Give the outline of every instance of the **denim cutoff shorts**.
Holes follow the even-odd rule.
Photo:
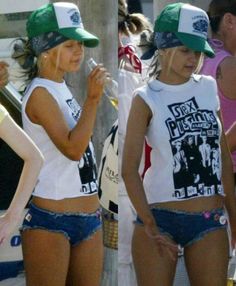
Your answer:
[[[51,232],[55,232],[63,234],[70,242],[71,246],[74,246],[81,242],[90,238],[96,231],[100,229],[102,225],[101,220],[101,210],[99,209],[93,213],[85,213],[81,212],[75,213],[66,212],[64,213],[48,211],[48,210],[40,208],[31,203],[29,206],[29,210],[25,216],[22,226],[20,229],[21,232],[25,230],[32,229],[41,229],[46,230]]]
[[[160,233],[164,234],[168,236],[176,243],[183,247],[190,245],[195,242],[201,239],[206,234],[212,231],[219,229],[223,229],[227,227],[227,220],[223,209],[214,209],[209,211],[197,212],[189,212],[176,210],[172,210],[161,208],[152,208],[151,211],[154,217]],[[142,221],[138,216],[135,223],[140,225],[144,225]]]

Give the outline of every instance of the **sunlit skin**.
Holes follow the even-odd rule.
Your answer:
[[[224,189],[226,196],[224,200],[221,196],[209,196],[180,201],[172,201],[156,202],[150,205],[147,199],[142,181],[140,177],[139,170],[140,163],[143,151],[143,144],[146,135],[153,131],[149,128],[151,124],[153,116],[157,116],[157,109],[153,102],[153,109],[138,95],[134,97],[128,120],[127,129],[122,165],[122,175],[125,182],[127,191],[132,202],[139,216],[143,222],[144,226],[139,225],[135,225],[132,243],[132,253],[138,285],[142,286],[157,285],[173,285],[174,277],[178,255],[178,251],[176,243],[168,236],[160,232],[153,215],[150,209],[158,207],[166,209],[179,210],[189,212],[202,212],[209,210],[226,207],[229,212],[231,231],[231,243],[234,248],[236,240],[235,200],[232,170],[232,163],[229,154],[224,133],[222,135],[220,141],[222,156],[222,181],[224,185]],[[197,242],[187,246],[184,249],[185,261],[192,286],[205,285],[216,285],[221,286],[225,285],[227,275],[229,244],[227,232],[221,229],[212,231]],[[157,68],[160,60],[161,71],[156,73],[156,79],[163,83],[177,86],[188,82],[192,74],[198,70],[202,59],[201,53],[193,51],[183,46],[179,47],[165,49],[157,51],[159,56],[156,60]],[[158,91],[152,93],[152,97],[158,102],[163,100]],[[221,122],[220,110],[217,114]],[[176,102],[182,101],[179,97]],[[144,265],[149,265],[149,267],[144,267]],[[172,95],[175,96],[173,91]]]
[[[90,238],[75,246],[71,247],[69,241],[63,234],[36,229],[33,231],[25,231],[22,235],[22,242],[25,268],[26,272],[27,285],[31,286],[42,285],[58,286],[65,285],[81,285],[98,286],[99,284],[103,263],[103,253],[102,234],[101,230],[97,230]],[[41,86],[36,87],[32,92],[26,104],[25,111],[31,122],[42,127],[49,137],[48,141],[56,147],[64,156],[73,161],[79,161],[85,152],[93,133],[98,106],[103,95],[105,83],[111,77],[103,66],[100,64],[87,75],[87,83],[86,87],[87,95],[84,101],[80,117],[77,123],[71,128],[68,123],[59,104],[52,95],[49,90]],[[84,44],[73,40],[68,40],[61,44],[44,52],[37,57],[38,69],[37,77],[52,81],[53,85],[64,82],[65,73],[76,72],[79,70],[84,57]],[[74,197],[70,197],[59,200],[50,199],[36,196],[33,196],[32,203],[41,208],[60,213],[94,213],[99,207],[98,195],[90,195],[92,196]],[[91,278],[91,272],[94,274]]]
[[[201,52],[196,52],[184,46],[173,48],[169,48],[161,51],[161,63],[162,69],[159,78],[159,80],[165,83],[170,84],[180,84],[184,83],[188,81],[192,73],[197,69],[201,56]]]
[[[83,43],[73,40],[69,40],[41,54],[41,63],[42,67],[39,70],[39,75],[46,78],[49,78],[58,82],[62,82],[65,72],[74,72],[78,71],[83,60],[84,56],[84,47]]]

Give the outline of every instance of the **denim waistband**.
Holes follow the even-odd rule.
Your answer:
[[[34,203],[30,202],[29,207],[30,210],[31,208],[31,211],[36,212],[44,213],[46,214],[53,215],[57,214],[56,215],[75,216],[97,216],[98,212],[101,213],[101,207],[100,207],[95,211],[91,213],[81,212],[56,212],[52,211],[36,206]]]
[[[211,212],[212,213],[224,212],[224,208],[223,207],[221,208],[217,208],[201,211],[188,211],[176,209],[172,209],[159,207],[151,207],[150,210],[155,210],[153,211],[157,210],[165,212],[165,211],[171,213],[182,214],[197,215],[201,216],[205,213]]]
[[[227,219],[224,213],[224,208],[218,208],[197,212],[189,212],[181,210],[176,210],[156,207],[151,209],[154,218],[157,226],[160,232],[164,235],[166,235],[182,247],[188,246],[197,241],[203,238],[207,233],[220,229],[226,229],[227,225]],[[142,221],[138,216],[135,223],[140,225],[144,225]]]

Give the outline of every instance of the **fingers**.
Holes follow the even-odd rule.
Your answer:
[[[8,82],[9,75],[8,72],[7,67],[10,66],[6,63],[2,61],[0,61],[0,87],[1,87],[5,86]]]
[[[161,240],[160,238],[156,239],[156,244],[159,252],[162,257],[165,253],[166,254],[171,258],[171,260],[175,261],[177,259],[178,251],[178,247],[177,245],[170,242],[165,238],[167,237],[162,236]]]
[[[99,74],[98,74],[95,79],[96,79],[96,82],[100,84],[105,84],[110,80],[111,80],[110,74],[106,72],[103,73]]]
[[[0,87],[4,87],[8,82],[9,75],[8,74],[8,73],[2,75],[0,70]]]
[[[177,257],[178,251],[178,245],[172,242],[168,237],[161,234],[157,231],[156,227],[151,227],[145,226],[145,231],[147,235],[149,238],[154,240],[160,254],[162,256],[167,253],[170,258],[175,261]]]
[[[7,67],[9,67],[9,64],[3,61],[0,61],[0,68]]]
[[[111,77],[110,75],[102,64],[100,64],[96,66],[90,74],[89,76],[93,81],[94,79],[97,84],[105,85],[104,84],[111,79]]]
[[[174,252],[178,252],[178,248],[177,244],[173,243],[174,242],[169,241],[167,237],[162,235],[160,235],[154,239],[156,240],[156,241],[164,246],[165,246],[174,251]]]
[[[154,239],[160,236],[159,233],[158,233],[156,228],[154,224],[154,226],[151,226],[145,225],[145,231],[148,237],[152,239]]]

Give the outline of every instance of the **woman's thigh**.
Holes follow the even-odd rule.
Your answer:
[[[175,261],[170,258],[167,252],[161,256],[158,251],[153,239],[150,239],[146,234],[143,226],[136,225],[134,231],[132,245],[132,252],[135,269],[136,273],[137,281],[139,286],[154,286],[172,286],[175,273],[176,264],[177,260]]]
[[[26,275],[27,286],[64,286],[66,279],[69,262],[70,252],[70,245],[68,240],[63,234],[39,229],[32,229],[23,231],[22,236],[22,243],[24,262],[25,269]]]
[[[70,265],[69,266],[67,281],[66,286],[99,286],[100,284],[101,277],[103,265],[103,245],[102,232],[100,228],[89,238],[79,243],[78,245],[71,247]]]
[[[217,229],[219,230],[214,230],[204,235],[201,239],[190,245],[185,248],[185,257],[186,265],[188,272],[190,280],[192,286],[207,286],[211,285],[218,286],[225,286],[226,284],[229,252],[229,246],[228,237],[226,229]]]

